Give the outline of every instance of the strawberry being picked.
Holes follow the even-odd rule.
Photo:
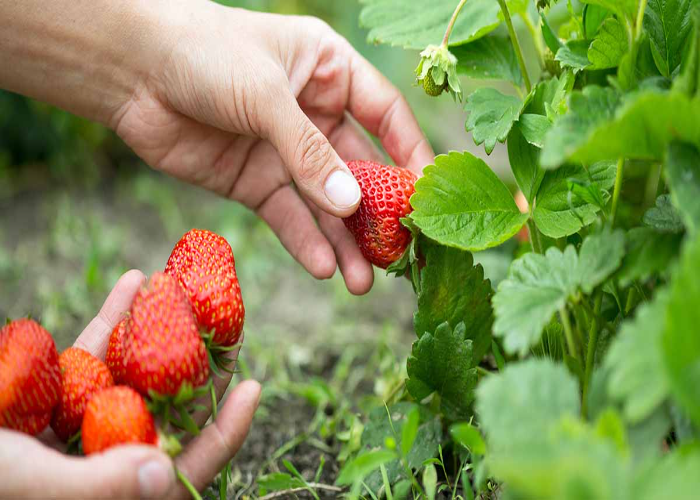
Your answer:
[[[165,267],[165,273],[177,279],[185,291],[193,308],[200,329],[203,333],[211,335],[211,345],[229,347],[238,343],[243,329],[245,312],[235,266],[235,262],[232,250],[225,238],[207,230],[191,229],[179,240],[172,252]]]
[[[153,417],[149,411],[143,397],[131,388],[123,386],[115,386],[103,390],[94,396],[87,405],[82,423],[82,436],[83,450],[86,455],[103,451],[113,446],[130,443],[158,445],[158,436]]]
[[[135,389],[143,395],[148,395],[152,392],[162,396],[176,396],[184,387],[195,388],[205,383],[210,375],[207,352],[203,341],[199,334],[189,301],[175,278],[163,273],[154,273],[146,286],[136,294],[131,309],[131,315],[127,319],[123,339],[123,356],[124,372],[122,378],[124,383]]]
[[[345,225],[353,235],[364,257],[375,266],[385,269],[402,257],[412,239],[411,231],[403,226],[400,219],[407,217],[412,210],[409,200],[414,191],[414,186],[417,176],[407,169],[384,165],[370,161],[349,161],[348,166],[360,185],[362,196],[360,206],[354,214],[344,219]]]
[[[108,368],[102,361],[83,349],[71,347],[64,351],[58,358],[62,380],[62,396],[54,411],[51,422],[51,426],[57,436],[64,441],[68,441],[80,428],[87,403],[95,394],[108,387],[114,385],[113,378]]]
[[[31,435],[39,434],[49,423],[52,411],[61,397],[61,379],[57,353],[54,341],[50,334],[35,321],[28,319],[21,319],[9,323],[0,330],[0,426],[21,431]]]

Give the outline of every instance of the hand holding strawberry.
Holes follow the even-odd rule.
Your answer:
[[[48,428],[40,437],[41,442],[20,433],[0,428],[0,470],[11,470],[0,485],[0,497],[120,498],[157,497],[177,498],[187,496],[186,490],[175,478],[172,459],[153,446],[134,445],[120,446],[82,458],[68,457],[56,452],[53,448],[62,449],[62,445]],[[187,445],[174,461],[177,468],[200,490],[205,487],[238,450],[250,426],[260,393],[260,387],[256,382],[247,381],[240,384],[230,392],[226,404],[218,410],[220,417]],[[98,358],[104,359],[110,333],[128,310],[134,298],[144,283],[143,273],[131,271],[121,278],[106,301],[101,312],[77,339],[75,346],[89,351]],[[218,396],[222,395],[229,382],[229,378],[217,380]],[[60,379],[57,361],[56,376]],[[0,373],[0,382],[5,380]]]

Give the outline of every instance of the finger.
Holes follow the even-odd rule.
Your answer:
[[[308,208],[296,192],[289,184],[275,191],[257,210],[257,214],[264,219],[276,234],[289,253],[310,273],[318,279],[328,279],[334,275],[337,265],[335,256],[329,243],[318,228]]]
[[[216,374],[212,374],[215,393],[216,401],[220,402],[229,386],[232,377],[232,373],[235,369],[237,360],[240,352],[240,349],[244,341],[244,334],[241,334],[237,348],[224,354],[223,358],[229,360],[229,364],[225,367],[231,372],[221,371],[221,376],[217,376]],[[206,410],[201,410],[194,413],[193,418],[199,427],[202,427],[207,421],[211,414],[212,402],[210,396],[206,396],[196,402],[205,406]]]
[[[353,295],[362,295],[368,293],[372,286],[374,278],[374,272],[371,264],[363,256],[353,236],[346,228],[343,221],[322,212],[311,204],[310,208],[317,218],[320,228],[334,249],[336,259],[347,288]]]
[[[368,135],[349,114],[346,114],[340,124],[336,126],[328,136],[331,143],[341,158],[347,161],[354,160],[369,160],[381,163],[386,163],[386,159],[384,155],[372,141]]]
[[[271,117],[265,129],[265,134],[276,148],[295,181],[299,190],[325,212],[340,217],[348,216],[355,211],[360,201],[360,191],[359,186],[347,166],[341,159],[323,134],[302,111],[291,91],[285,89],[271,108],[265,111]]]
[[[176,460],[176,466],[190,481],[199,492],[206,487],[224,466],[238,451],[246,438],[259,402],[261,387],[257,382],[250,380],[241,383],[230,393],[216,420],[210,425],[204,428],[201,434],[190,443]],[[186,490],[180,485],[176,485],[169,496],[188,497]]]
[[[83,458],[65,456],[42,445],[37,441],[15,432],[0,430],[0,470],[11,470],[13,474],[6,474],[0,486],[0,498],[92,498],[96,499],[127,498],[159,498],[174,488],[175,478],[171,460],[154,446],[122,446]],[[37,481],[37,467],[41,468],[41,481]]]
[[[120,277],[117,283],[105,301],[97,316],[92,320],[75,341],[74,346],[84,349],[101,359],[105,359],[110,334],[114,327],[122,318],[125,312],[129,310],[136,294],[143,284],[146,278],[142,272],[137,270],[130,270]]]
[[[348,108],[355,119],[371,133],[379,138],[385,149],[398,165],[407,167],[419,174],[425,166],[433,162],[434,152],[420,128],[406,100],[396,88],[373,66],[353,49],[351,47],[350,91]]]

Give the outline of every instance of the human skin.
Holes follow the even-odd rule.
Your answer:
[[[184,474],[198,490],[204,489],[240,448],[249,430],[260,396],[260,385],[254,381],[244,381],[232,389],[214,422],[205,428],[199,436],[188,442],[174,462],[156,447],[131,445],[118,447],[86,457],[69,456],[61,453],[65,447],[48,428],[39,436],[39,440],[15,431],[0,429],[0,498],[85,498],[98,499],[121,498],[186,498],[190,495],[175,478],[174,465]],[[99,312],[77,339],[74,346],[85,349],[104,361],[111,330],[129,309],[136,293],[144,283],[145,277],[140,271],[130,271],[120,278]],[[217,395],[220,400],[232,379],[229,375],[223,378],[215,377]],[[199,425],[204,425],[209,412],[201,412],[194,416]],[[206,405],[208,398],[200,402]]]
[[[402,95],[344,39],[316,18],[264,14],[223,7],[205,0],[51,0],[0,0],[0,87],[51,103],[111,127],[149,166],[246,205],[268,223],[286,248],[315,278],[331,278],[338,266],[351,293],[364,294],[372,287],[373,272],[339,218],[352,214],[360,201],[360,191],[344,162],[353,159],[385,160],[366,133],[376,135],[395,164],[419,172],[433,160],[433,152]]]

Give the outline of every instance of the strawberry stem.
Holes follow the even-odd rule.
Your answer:
[[[508,29],[510,39],[514,49],[526,88],[528,94],[532,91],[532,86],[527,69],[521,47],[518,40],[507,5],[505,0],[498,0],[502,12]]]
[[[467,0],[461,0],[452,15],[442,41],[442,46],[446,47],[448,46],[449,38],[459,14]]]
[[[210,386],[211,405],[211,409],[212,419],[216,420],[218,413],[218,408],[215,388],[213,382]]]

